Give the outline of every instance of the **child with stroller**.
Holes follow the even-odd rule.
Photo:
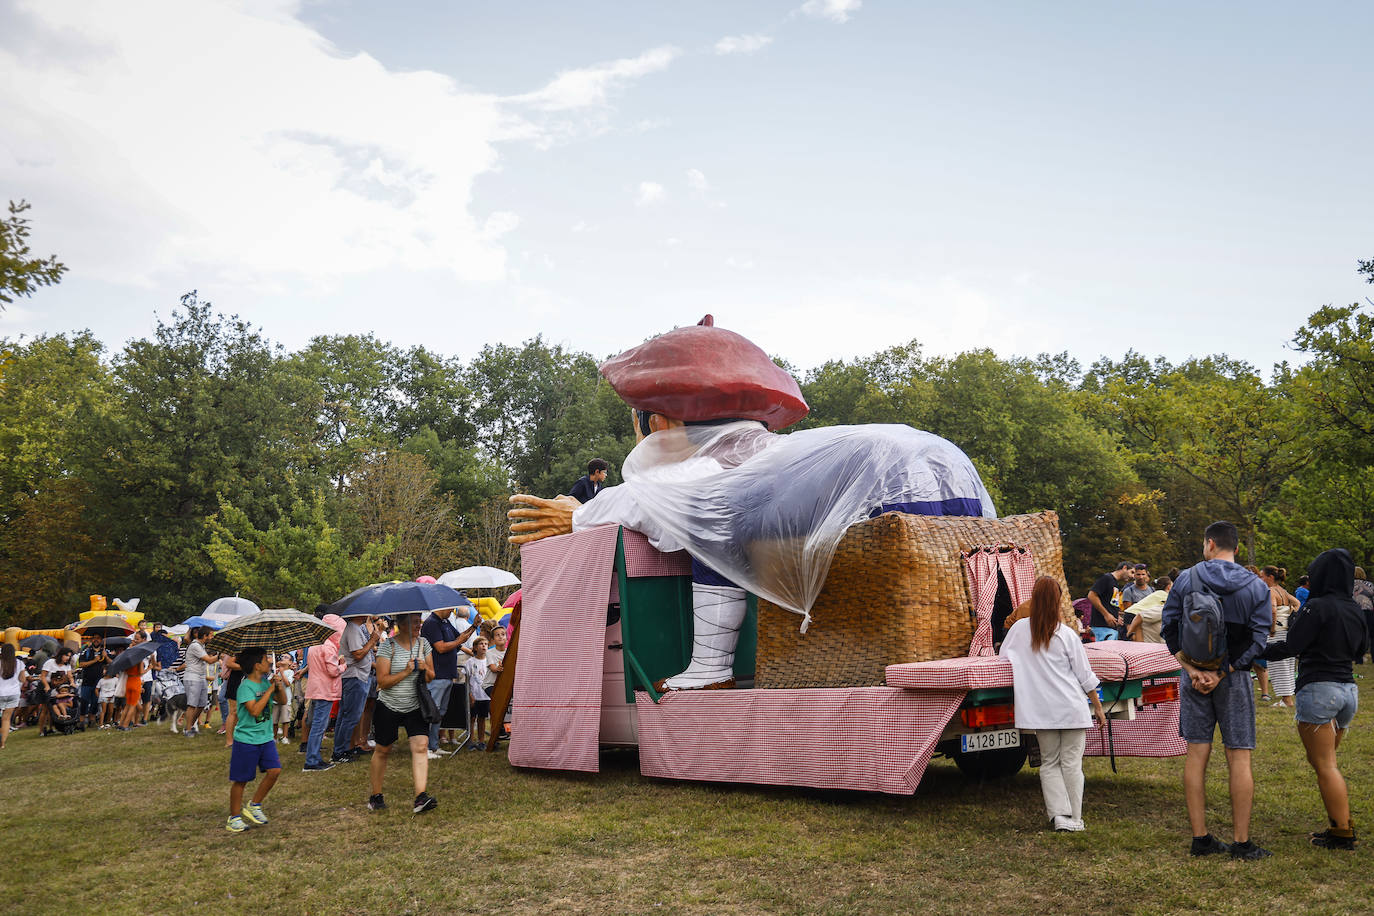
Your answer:
[[[264,825],[269,821],[262,809],[262,803],[278,778],[281,767],[273,735],[271,705],[290,703],[280,671],[266,678],[273,666],[262,648],[248,648],[238,654],[236,661],[243,674],[234,697],[238,710],[232,734],[233,739],[229,772],[230,788],[230,813],[226,825],[228,832],[241,833],[251,825]],[[264,775],[248,805],[242,804],[244,789],[260,770]]]

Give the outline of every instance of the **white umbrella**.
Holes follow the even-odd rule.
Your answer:
[[[210,603],[201,614],[217,620],[227,620],[237,617],[257,613],[262,609],[253,602],[235,595],[230,597],[222,597]]]
[[[488,566],[470,566],[447,572],[438,578],[438,582],[454,589],[489,589],[520,585],[520,579],[508,571]]]

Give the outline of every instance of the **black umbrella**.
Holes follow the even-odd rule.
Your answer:
[[[130,647],[121,652],[107,667],[107,675],[112,677],[126,670],[132,669],[156,652],[156,644],[150,640]]]
[[[390,582],[366,586],[353,592],[330,605],[329,611],[341,617],[395,615],[458,607],[469,603],[465,597],[453,589],[437,583],[399,582]]]
[[[112,637],[104,640],[105,647],[111,649],[121,649],[128,648],[132,643],[131,637]]]
[[[19,641],[19,646],[34,651],[42,650],[46,651],[51,655],[55,655],[59,647],[59,643],[55,638],[45,635],[40,634],[27,637]]]

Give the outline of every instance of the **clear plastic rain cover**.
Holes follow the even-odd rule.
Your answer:
[[[778,435],[753,420],[674,428],[650,434],[628,456],[623,467],[624,484],[606,489],[573,513],[574,530],[615,523],[642,532],[661,552],[683,551],[741,587],[806,617],[822,588],[834,552],[847,527],[884,511],[895,510],[931,515],[996,515],[992,501],[972,463],[960,449],[941,437],[903,425],[834,426]]]

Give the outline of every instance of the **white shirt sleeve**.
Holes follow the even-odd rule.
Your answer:
[[[1067,627],[1061,624],[1055,635],[1067,646],[1070,667],[1075,677],[1085,693],[1098,687],[1101,682],[1092,670],[1081,640],[1077,635],[1072,633]]]

